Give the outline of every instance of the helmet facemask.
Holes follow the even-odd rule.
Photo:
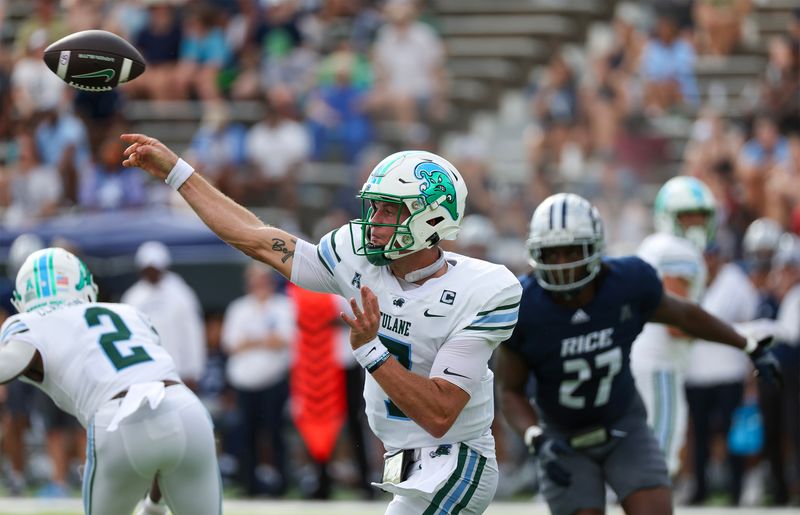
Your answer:
[[[560,193],[549,197],[539,205],[532,216],[527,244],[528,258],[538,283],[544,289],[568,297],[576,294],[596,277],[602,267],[602,253],[604,245],[604,233],[602,221],[596,208],[580,196],[567,193]]]

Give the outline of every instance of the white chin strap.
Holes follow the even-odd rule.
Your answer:
[[[435,262],[428,266],[408,273],[404,276],[404,280],[408,282],[413,283],[429,277],[436,273],[445,263],[445,259],[444,252],[439,248],[439,257]]]

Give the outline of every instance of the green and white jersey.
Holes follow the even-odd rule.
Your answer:
[[[133,384],[168,379],[179,380],[172,359],[159,343],[159,337],[144,315],[133,307],[122,304],[98,303],[80,303],[54,309],[47,308],[9,317],[0,330],[0,346],[11,340],[22,340],[34,346],[41,356],[44,370],[44,380],[39,384],[20,375],[21,379],[42,389],[63,410],[77,417],[84,427],[104,403]]]
[[[502,266],[446,251],[447,272],[418,286],[398,280],[387,266],[375,266],[353,252],[349,227],[345,226],[324,236],[317,246],[298,240],[291,278],[293,282],[307,289],[333,293],[360,300],[359,287],[368,286],[378,298],[381,311],[379,338],[399,362],[412,372],[427,377],[439,377],[457,385],[470,394],[470,399],[448,433],[436,439],[410,419],[392,402],[373,378],[367,373],[364,395],[369,424],[388,450],[416,448],[463,441],[485,456],[494,458],[494,443],[490,428],[493,417],[493,375],[486,364],[493,349],[509,337],[516,322],[522,287],[512,273]]]
[[[667,233],[655,233],[644,239],[637,252],[638,256],[654,267],[661,279],[665,277],[677,277],[686,280],[689,286],[688,300],[698,303],[705,292],[707,276],[707,268],[702,254],[689,240]],[[660,369],[683,370],[688,366],[691,340],[687,338],[675,338],[670,335],[666,325],[647,323],[633,346],[631,356],[633,366]]]

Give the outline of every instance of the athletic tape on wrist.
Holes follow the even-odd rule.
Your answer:
[[[353,351],[354,357],[363,368],[367,368],[383,356],[388,350],[378,338],[376,338],[368,343],[359,347]]]
[[[194,169],[186,162],[182,159],[180,157],[164,181],[177,191],[190,176],[194,173]]]

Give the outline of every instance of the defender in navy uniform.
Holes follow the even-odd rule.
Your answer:
[[[749,353],[761,375],[777,376],[775,361],[767,349],[771,339],[745,337],[695,304],[665,292],[655,270],[638,257],[601,258],[604,241],[603,225],[596,209],[586,200],[574,194],[556,194],[546,199],[533,213],[528,244],[533,273],[524,279],[518,323],[512,335],[499,349],[497,370],[503,414],[539,459],[542,492],[555,515],[593,515],[604,512],[606,482],[615,491],[627,515],[659,515],[672,513],[670,484],[664,456],[647,423],[646,411],[633,381],[629,358],[632,343],[647,321],[673,325],[693,336],[741,348]],[[529,401],[528,388],[532,385],[535,410]]]

